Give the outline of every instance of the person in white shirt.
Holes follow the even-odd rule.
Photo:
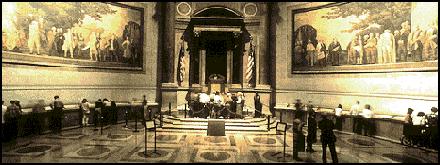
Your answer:
[[[342,108],[342,104],[339,104],[337,108],[335,108],[335,112],[336,120],[335,126],[337,130],[342,130],[342,110],[343,112]]]
[[[352,105],[349,113],[351,114],[349,115],[359,115],[360,106],[360,102],[358,101],[356,101],[356,104]]]
[[[88,126],[88,124],[90,116],[90,106],[88,101],[86,100],[88,99],[83,99],[80,105],[83,111],[83,115],[82,122],[83,126],[86,126],[84,127]]]
[[[350,115],[353,115],[353,132],[356,133],[360,133],[361,131],[361,121],[362,119],[357,115],[359,115],[360,107],[360,102],[358,101],[356,101],[356,104],[352,105],[349,112]]]
[[[199,101],[202,103],[206,103],[205,104],[209,102],[210,100],[209,94],[208,96],[206,93],[200,93],[200,97],[199,95],[200,99]]]
[[[361,116],[363,117],[362,121],[363,129],[363,134],[366,136],[370,136],[372,135],[371,131],[374,125],[373,121],[374,120],[370,118],[372,118],[374,114],[373,113],[371,110],[371,106],[368,104],[366,104],[364,109],[362,111]]]
[[[5,141],[5,135],[4,137],[5,133],[4,135],[5,125],[5,115],[7,108],[7,107],[8,106],[4,105],[4,101],[2,101],[2,128],[1,126],[2,132],[2,141]]]
[[[4,105],[4,101],[2,101],[2,129],[4,124],[5,124],[5,116],[4,118],[7,108],[7,107],[8,106]]]
[[[414,118],[413,116],[412,122],[413,120],[413,125],[418,125],[425,126],[427,124],[427,120],[425,116],[425,113],[423,112],[418,112],[416,116]]]

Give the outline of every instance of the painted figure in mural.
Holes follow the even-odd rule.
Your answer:
[[[108,45],[108,41],[106,37],[101,33],[99,33],[99,50],[98,54],[100,55],[101,59],[101,61],[107,61],[108,56],[107,49]]]
[[[379,58],[378,62],[381,63],[395,63],[396,61],[395,43],[394,36],[391,32],[391,31],[387,29],[384,32],[380,37],[381,45],[379,45],[381,48],[382,54],[382,58]]]
[[[124,50],[123,56],[124,62],[129,62],[131,57],[131,50],[130,52],[131,43],[128,36],[127,35],[123,43],[122,42],[122,46]]]
[[[329,55],[331,58],[332,65],[335,66],[340,65],[340,54],[342,50],[341,46],[339,42],[336,38],[333,38],[332,42],[330,44],[328,49],[329,53]]]
[[[63,34],[64,38],[64,40],[63,44],[62,49],[64,52],[64,57],[67,57],[67,52],[71,53],[70,54],[70,58],[73,58],[73,38],[72,33],[70,28],[66,30],[68,31],[67,32]]]
[[[377,47],[376,45],[377,50],[376,63],[379,64],[383,63],[382,60],[383,59],[382,56],[382,46],[381,48],[382,42],[380,38],[380,34],[379,33],[375,33],[375,37],[377,41]]]
[[[116,39],[116,35],[113,33],[110,38],[108,42],[109,43],[108,46],[108,53],[111,59],[111,61],[118,62],[119,62],[118,49],[119,51],[119,44],[117,40]]]
[[[89,49],[90,60],[93,60],[93,55],[95,55],[95,61],[99,60],[98,59],[97,44],[97,40],[96,33],[93,31],[92,31],[89,36],[89,41],[86,48],[82,49],[84,50]]]
[[[47,39],[45,28],[46,21],[41,17],[39,17],[38,22],[38,26],[40,38],[40,48],[44,48],[47,47],[48,42]]]
[[[370,33],[369,36],[368,41],[367,39],[365,46],[364,45],[365,52],[365,56],[366,54],[367,59],[366,63],[371,64],[377,63],[376,62],[377,50],[376,45],[377,47],[377,41],[375,37],[374,38],[374,33]]]
[[[358,35],[357,40],[358,38],[357,43],[357,44],[354,48],[355,52],[356,64],[362,64],[362,60],[364,55],[362,54],[364,54],[363,47],[362,36],[360,35]]]
[[[56,39],[55,37],[56,47],[57,47],[56,49],[59,57],[60,56],[63,54],[63,50],[64,40],[65,38],[62,32],[63,31],[62,28],[58,28],[57,30]]]
[[[82,49],[85,47],[85,43],[84,38],[82,34],[83,33],[78,33],[78,48],[77,46],[78,57],[82,57],[83,53],[84,54]]]
[[[405,62],[409,59],[407,59],[408,53],[407,47],[408,43],[408,37],[410,32],[410,28],[409,23],[410,22],[406,21],[401,24],[400,36],[398,38],[395,36],[397,39],[397,50],[396,54],[401,57],[399,58],[401,62]]]
[[[407,53],[410,53],[413,61],[417,61],[418,62],[422,60],[423,45],[422,44],[422,30],[418,27],[420,26],[416,26],[414,30],[409,35],[408,39],[408,43],[409,49],[408,47],[409,52]]]
[[[35,21],[31,21],[31,23],[29,25],[29,34],[28,47],[31,55],[33,52],[34,48],[36,48],[38,56],[40,53],[40,49],[41,45],[40,40],[40,32],[38,22],[38,21],[33,20]]]
[[[362,42],[363,48],[362,46],[363,53],[362,51],[363,57],[362,59],[361,57],[361,64],[368,64],[368,62],[372,60],[370,58],[367,54],[367,51],[365,45],[366,45],[368,40],[369,40],[369,35],[367,34],[368,35],[364,35],[363,38]]]
[[[310,39],[307,44],[307,54],[306,58],[309,66],[314,66],[315,61],[316,61],[315,59],[316,49],[312,42],[311,41]]]
[[[424,53],[423,54],[423,60],[435,60],[437,59],[438,35],[438,29],[434,21],[429,26],[425,33],[425,38],[423,44],[424,48],[423,49]]]
[[[356,62],[356,52],[354,48],[358,45],[357,38],[356,34],[355,37],[354,35],[352,39],[348,44],[346,49],[347,51],[347,64],[355,64]]]
[[[322,39],[318,42],[317,46],[316,51],[317,49],[317,56],[316,61],[317,59],[317,64],[320,66],[326,66],[327,62],[325,61],[327,61],[326,54],[326,45]]]
[[[299,64],[299,67],[302,63],[303,58],[302,60],[302,58],[304,53],[305,53],[301,42],[300,40],[296,40],[295,44],[294,53],[294,64],[298,66]]]
[[[46,50],[48,51],[49,55],[53,55],[54,53],[55,50],[56,52],[55,36],[57,32],[56,29],[57,29],[56,27],[52,27],[50,31],[47,32],[47,37],[48,43],[46,48],[47,48]]]
[[[395,48],[396,56],[396,62],[400,62],[401,61],[399,52],[398,51],[398,46],[399,48],[398,41],[400,37],[400,32],[399,30],[395,30],[393,33],[394,37]]]

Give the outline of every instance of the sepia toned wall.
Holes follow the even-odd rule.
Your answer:
[[[271,32],[275,37],[271,37],[271,42],[276,43],[271,51],[272,55],[275,59],[273,63],[275,67],[272,78],[276,80],[273,86],[275,93],[274,103],[294,103],[296,99],[300,99],[304,102],[311,101],[316,105],[323,107],[333,108],[342,103],[344,110],[348,110],[355,101],[359,100],[361,105],[370,104],[374,112],[378,114],[397,114],[402,115],[406,113],[407,108],[411,107],[417,111],[429,112],[432,106],[438,107],[438,71],[416,72],[400,72],[378,73],[331,73],[309,74],[291,74],[291,48],[292,20],[291,11],[295,9],[318,6],[328,4],[325,2],[315,2],[311,3],[303,2],[280,2],[274,4],[272,8],[273,12],[271,19],[273,23],[271,28]]]
[[[159,27],[156,10],[158,11],[157,3],[127,3],[127,5],[144,8],[144,53],[144,71],[130,71],[100,70],[80,70],[77,68],[63,68],[34,66],[14,65],[2,63],[2,98],[8,106],[10,100],[19,100],[24,107],[31,106],[35,100],[44,99],[47,104],[53,100],[53,96],[59,95],[65,104],[78,103],[84,98],[88,99],[91,102],[101,99],[106,98],[117,101],[128,101],[134,98],[142,99],[142,95],[146,95],[149,101],[156,101],[157,78],[158,43]]]

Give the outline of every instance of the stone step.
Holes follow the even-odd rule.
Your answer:
[[[225,126],[234,126],[251,127],[258,127],[261,125],[254,123],[225,123]],[[181,122],[177,121],[172,123],[174,125],[200,125],[207,126],[208,124],[208,122]]]
[[[180,125],[166,124],[162,126],[162,129],[174,129],[191,130],[207,130],[207,125],[205,126],[186,125]],[[233,126],[225,126],[225,131],[252,131],[263,132],[267,132],[267,131],[266,127],[251,127]]]

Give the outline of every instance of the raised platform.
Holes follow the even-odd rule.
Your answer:
[[[163,124],[162,129],[167,129],[190,130],[207,130],[208,125],[208,121],[213,119],[195,118],[183,118],[175,117],[167,115],[163,115]],[[267,118],[253,118],[247,117],[244,119],[225,119],[225,132],[232,131],[236,131],[257,132],[268,132],[267,127]],[[270,129],[275,128],[276,124],[275,118],[271,118],[270,125]]]

